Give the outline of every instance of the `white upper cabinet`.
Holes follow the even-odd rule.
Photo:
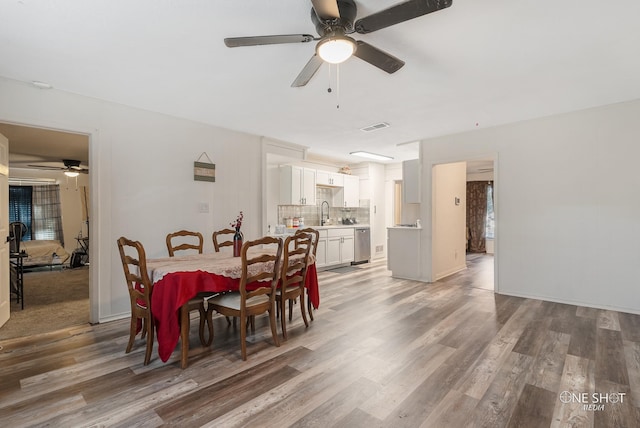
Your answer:
[[[421,196],[420,194],[421,190],[420,181],[421,177],[420,170],[420,159],[403,161],[403,195],[405,203],[421,203]]]
[[[280,205],[315,205],[316,201],[316,170],[296,166],[286,165],[280,167]]]
[[[344,183],[343,188],[343,207],[359,207],[360,193],[359,184],[360,186],[360,181],[358,176],[343,175],[343,179]]]
[[[343,187],[343,180],[344,174],[334,173],[327,171],[318,170],[316,173],[316,184],[322,186]]]
[[[306,168],[302,168],[302,182],[301,186],[303,190],[302,193],[303,202],[302,205],[316,205],[316,170]]]

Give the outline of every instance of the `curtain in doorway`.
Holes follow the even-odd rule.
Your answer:
[[[33,192],[32,196],[33,204],[33,216],[32,221],[33,235],[32,239],[47,240],[58,240],[64,247],[64,242],[61,213],[61,207],[59,185],[55,185],[33,186]]]
[[[468,251],[474,253],[482,253],[486,252],[485,237],[487,210],[487,200],[489,183],[485,181],[471,181],[467,183],[467,216],[466,214],[467,227]]]

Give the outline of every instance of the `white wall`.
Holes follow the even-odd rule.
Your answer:
[[[146,248],[148,258],[166,256],[165,237],[167,233],[183,228],[201,231],[205,236],[205,251],[212,251],[211,233],[216,229],[227,227],[241,209],[245,212],[244,235],[257,238],[262,232],[261,141],[258,137],[54,90],[40,90],[23,83],[0,78],[0,121],[85,133],[90,137],[91,193],[91,290],[92,322],[129,316],[129,301],[116,245],[117,238],[123,235],[141,241]],[[216,165],[216,183],[193,181],[193,162],[205,151]],[[209,203],[209,214],[198,213],[200,202]]]
[[[368,201],[369,205],[369,218],[371,250],[371,259],[386,258],[387,250],[387,235],[386,231],[387,223],[387,211],[386,207],[393,204],[393,199],[389,200],[386,195],[386,170],[385,165],[374,162],[363,162],[350,165],[353,175],[358,176],[360,180],[360,197],[361,201]]]
[[[640,210],[638,162],[640,158],[640,100],[461,134],[426,140],[422,142],[423,170],[427,170],[435,163],[495,156],[496,256],[497,291],[500,293],[640,313],[640,295],[638,288],[640,257]],[[423,186],[423,201],[430,201],[430,186]],[[423,216],[431,216],[431,205],[423,204]],[[431,247],[430,232],[424,234],[423,244]]]
[[[466,162],[460,162],[432,166],[432,189],[433,201],[432,220],[433,242],[432,254],[433,266],[433,279],[437,280],[466,268],[465,251],[466,223]]]

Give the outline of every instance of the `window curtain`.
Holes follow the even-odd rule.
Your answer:
[[[9,186],[9,222],[19,222],[27,226],[27,230],[22,240],[32,240],[32,186]]]
[[[33,239],[46,240],[58,240],[64,247],[64,241],[62,225],[60,195],[59,185],[33,186],[32,204],[33,210],[32,229],[33,227]]]
[[[483,181],[472,181],[467,183],[467,214],[466,218],[467,222],[468,251],[474,253],[482,253],[486,252],[485,237],[487,209],[487,203],[489,182]]]

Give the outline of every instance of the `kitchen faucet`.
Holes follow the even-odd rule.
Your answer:
[[[324,206],[326,203],[327,209],[327,220],[329,220],[329,205],[327,201],[323,201],[321,204],[321,215],[320,220],[321,226],[324,226],[325,222],[324,215]]]

